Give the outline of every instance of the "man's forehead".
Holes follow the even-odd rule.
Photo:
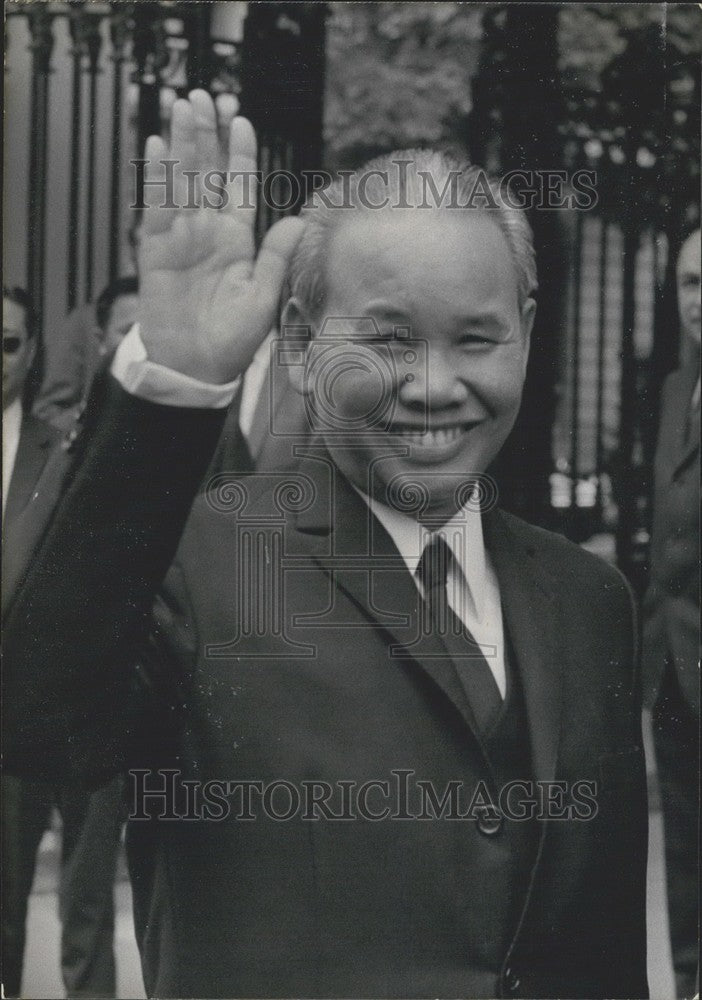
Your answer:
[[[120,294],[113,300],[112,307],[113,309],[117,308],[121,308],[125,309],[134,307],[138,302],[138,296],[136,292],[130,292],[124,292]]]
[[[498,221],[488,210],[429,207],[425,208],[388,207],[375,211],[364,209],[352,209],[341,216],[333,237],[363,242],[371,233],[375,241],[395,241],[400,239],[429,240],[439,238],[448,227],[455,228],[469,244],[479,241],[488,233],[496,240],[502,236]]]
[[[26,310],[24,306],[9,297],[3,296],[3,329],[12,330],[24,330],[26,325]]]
[[[699,274],[702,268],[701,252],[701,241],[700,230],[697,230],[689,236],[682,245],[678,259],[678,272],[682,272]]]
[[[429,282],[452,273],[458,280],[477,270],[497,268],[497,273],[513,273],[514,265],[509,247],[498,222],[486,212],[442,209],[391,209],[374,212],[366,211],[347,216],[339,223],[328,248],[327,261],[328,275],[332,281],[341,277],[345,283],[352,279],[377,281],[419,271]]]

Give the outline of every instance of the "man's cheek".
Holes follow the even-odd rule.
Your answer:
[[[486,387],[486,396],[491,402],[491,409],[496,415],[515,412],[519,407],[521,401],[524,377],[521,357],[511,357],[495,368],[495,376]]]
[[[387,412],[393,403],[393,390],[389,380],[380,378],[377,372],[350,372],[339,382],[330,388],[330,397],[337,409],[353,418],[366,417],[369,426],[374,426],[381,412]]]

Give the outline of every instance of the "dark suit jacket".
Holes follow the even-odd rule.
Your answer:
[[[260,389],[254,415],[254,439],[259,442],[254,455],[239,425],[239,414],[241,399],[241,390],[228,410],[221,435],[204,483],[205,487],[211,477],[221,472],[248,473],[255,471],[274,471],[289,468],[295,464],[294,453],[295,447],[312,436],[314,432],[303,397],[295,391],[287,378],[287,372],[278,370],[284,381],[271,379],[270,367]]]
[[[16,517],[20,515],[31,499],[33,490],[44,468],[53,445],[58,441],[60,433],[50,425],[32,415],[26,414],[22,417],[19,442],[9,487],[3,523],[3,531],[10,532],[12,523]]]
[[[40,418],[62,427],[71,426],[71,410],[81,404],[89,390],[93,379],[102,364],[101,349],[101,332],[97,324],[94,303],[86,303],[75,308],[59,323],[52,329],[52,335],[46,339],[43,378],[34,406],[34,412]]]
[[[644,603],[644,641],[643,645],[645,694],[647,703],[652,706],[658,695],[667,660],[672,662],[682,691],[691,708],[699,715],[700,705],[700,588],[699,565],[700,537],[700,453],[699,415],[696,429],[685,440],[685,432],[690,416],[691,398],[699,372],[699,363],[672,373],[665,382],[662,393],[660,427],[655,462],[654,515],[651,548],[651,581]]]
[[[492,767],[455,674],[434,637],[417,638],[418,593],[391,541],[321,450],[290,476],[271,475],[242,489],[238,481],[199,497],[155,613],[151,657],[170,664],[158,745],[129,718],[124,652],[115,652],[114,621],[119,621],[121,647],[143,630],[149,591],[176,541],[199,477],[194,442],[216,437],[215,415],[152,406],[113,391],[108,414],[44,543],[39,563],[48,574],[72,552],[72,571],[59,608],[40,580],[28,580],[12,609],[8,654],[32,677],[49,658],[74,674],[42,689],[44,712],[37,726],[26,686],[11,685],[17,721],[6,742],[13,767],[27,766],[40,742],[75,770],[100,772],[125,762],[149,767],[167,761],[191,779],[276,782],[387,780],[399,768],[434,782],[438,792],[457,778],[471,791],[482,780],[496,792]],[[618,572],[564,540],[496,511],[485,517],[486,542],[498,574],[506,622],[524,692],[532,758],[524,772],[541,780],[596,781],[598,810],[591,820],[539,821],[538,848],[512,902],[492,889],[509,858],[502,829],[484,835],[472,821],[268,820],[259,807],[256,820],[190,821],[132,821],[130,859],[137,929],[148,992],[160,996],[395,996],[645,997],[646,802],[631,594]],[[262,594],[283,596],[251,619],[247,601],[259,581]],[[492,933],[509,901],[515,914],[496,946]],[[76,521],[79,508],[98,537],[88,544]],[[91,511],[97,503],[113,530],[100,533]],[[54,630],[51,643],[32,639],[48,619]],[[173,435],[180,435],[182,458],[174,467]],[[113,448],[109,458],[94,450],[98,441]],[[131,532],[119,532],[132,504]],[[87,592],[93,597],[89,616],[83,609]],[[151,497],[141,496],[152,476]]]
[[[43,475],[48,464],[55,467],[57,447],[61,435],[59,431],[36,417],[24,414],[22,420],[15,462],[9,486],[2,527],[3,539],[3,610],[7,599],[14,590],[18,580],[26,569],[32,554],[45,526],[49,510],[45,504],[45,493],[49,485]],[[36,515],[40,507],[45,513]]]

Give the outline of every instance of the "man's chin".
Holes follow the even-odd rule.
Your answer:
[[[422,452],[408,444],[397,450],[374,447],[362,453],[356,453],[355,449],[339,448],[330,443],[329,450],[341,472],[360,490],[373,496],[380,503],[416,519],[448,520],[467,504],[473,505],[473,495],[476,481],[480,480],[492,456],[476,448],[457,450],[442,447],[442,455],[433,449],[428,461]]]
[[[477,509],[475,498],[475,484],[480,474],[473,472],[469,473],[461,469],[421,469],[406,465],[385,482],[379,483],[372,492],[378,501],[391,508],[419,520],[431,522],[445,522],[466,506]]]

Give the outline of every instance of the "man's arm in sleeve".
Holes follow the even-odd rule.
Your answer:
[[[4,620],[4,763],[7,771],[46,777],[81,776],[89,759],[91,774],[109,773],[121,767],[129,734],[130,665],[137,645],[147,630],[152,600],[175,552],[191,504],[218,439],[226,410],[221,408],[178,407],[155,404],[125,391],[113,377],[107,375],[95,388],[86,417],[76,469],[49,522],[25,576],[18,587]]]
[[[152,600],[174,554],[193,498],[214,451],[234,384],[273,325],[288,264],[305,226],[300,219],[285,218],[272,227],[255,256],[255,203],[241,195],[239,178],[256,170],[256,137],[248,121],[235,117],[230,128],[228,164],[234,179],[225,205],[178,208],[190,165],[212,168],[218,140],[213,100],[202,90],[173,105],[170,145],[152,135],[146,145],[147,208],[140,257],[139,338],[137,356],[115,358],[114,372],[97,387],[85,424],[80,456],[37,547],[30,568],[15,590],[5,620],[5,763],[9,770],[67,777],[84,774],[87,757],[92,775],[113,771],[123,762],[130,737],[128,705],[130,670],[140,635],[147,633]],[[152,188],[164,159],[175,160],[176,208],[163,210]]]

